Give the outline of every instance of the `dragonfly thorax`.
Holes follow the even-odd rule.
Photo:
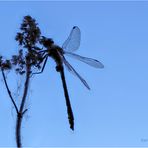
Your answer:
[[[62,63],[62,57],[64,53],[62,48],[54,44],[49,48],[48,47],[48,52],[49,56],[51,56],[55,61],[57,65],[61,65]]]

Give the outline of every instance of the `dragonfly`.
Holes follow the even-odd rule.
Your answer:
[[[43,56],[41,63],[43,63],[42,66],[42,68],[40,72],[35,73],[33,74],[38,74],[43,72],[48,59],[48,57],[50,57],[54,60],[56,64],[56,68],[57,72],[60,72],[62,82],[65,96],[67,109],[68,116],[70,127],[73,131],[74,129],[74,118],[70,101],[67,87],[66,80],[65,81],[64,66],[68,69],[69,73],[70,72],[79,78],[86,88],[90,90],[90,88],[88,84],[77,72],[70,64],[66,59],[65,56],[66,55],[70,57],[74,58],[91,66],[97,68],[104,68],[104,65],[99,61],[98,60],[86,57],[84,57],[74,53],[79,47],[80,45],[81,37],[81,33],[79,27],[75,26],[74,26],[71,31],[68,37],[61,47],[53,43],[55,42],[50,38],[47,38],[43,36],[42,35],[41,43],[46,49],[44,50],[38,51],[42,53],[42,58]]]

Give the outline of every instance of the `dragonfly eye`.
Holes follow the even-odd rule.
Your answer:
[[[51,47],[52,44],[54,44],[54,42],[51,38],[47,38],[43,36],[42,35],[42,39],[40,41],[41,44],[47,48],[47,47]]]

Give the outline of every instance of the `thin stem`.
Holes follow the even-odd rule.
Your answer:
[[[22,115],[19,113],[17,116],[16,129],[16,139],[17,147],[20,148],[22,147],[21,138],[21,125],[22,119]]]
[[[21,104],[19,112],[21,112],[22,114],[24,107],[25,103],[28,91],[29,82],[30,78],[29,75],[30,77],[30,65],[31,64],[27,63],[27,68],[26,75],[26,79],[24,87],[24,94],[23,95]]]
[[[21,128],[23,116],[24,114],[27,110],[23,111],[24,109],[24,107],[28,91],[29,82],[30,78],[30,64],[29,60],[27,60],[26,69],[26,79],[24,87],[24,91],[21,104],[20,107],[19,112],[17,116],[16,129],[16,138],[17,146],[18,148],[22,147],[21,136]]]
[[[11,92],[8,86],[8,83],[7,83],[5,75],[3,69],[1,69],[2,74],[4,81],[4,83],[6,87],[7,91],[12,103],[13,104],[15,109],[18,115],[19,112],[16,104],[11,94]]]

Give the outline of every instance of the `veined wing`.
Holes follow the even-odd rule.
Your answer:
[[[84,57],[81,56],[70,52],[66,52],[66,50],[64,53],[69,56],[77,59],[87,64],[96,68],[104,68],[104,65],[102,63],[95,59]]]
[[[78,49],[80,45],[80,41],[81,37],[80,29],[76,26],[74,26],[71,31],[69,36],[65,42],[64,42],[62,47],[65,51],[69,51],[72,52]]]
[[[73,74],[78,77],[81,81],[86,87],[86,88],[90,90],[90,88],[86,81],[81,77],[69,63],[65,58],[63,55],[63,61],[67,69]]]

